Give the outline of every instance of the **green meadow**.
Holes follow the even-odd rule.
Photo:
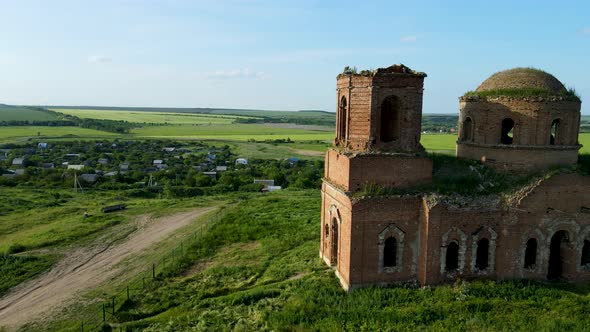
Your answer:
[[[516,280],[503,282],[485,281],[464,282],[459,280],[454,284],[435,287],[418,288],[409,284],[385,288],[371,287],[347,293],[342,290],[333,271],[318,258],[318,241],[321,198],[318,190],[289,190],[252,195],[227,208],[223,217],[212,224],[206,233],[188,247],[178,263],[160,272],[157,279],[141,291],[132,291],[130,299],[125,301],[125,283],[105,286],[101,291],[92,292],[54,323],[27,327],[24,331],[77,331],[82,321],[101,321],[101,302],[92,302],[97,298],[105,299],[110,313],[110,294],[121,293],[116,302],[114,315],[108,314],[108,321],[121,330],[130,331],[418,331],[581,331],[590,328],[588,288],[558,283],[543,283]]]

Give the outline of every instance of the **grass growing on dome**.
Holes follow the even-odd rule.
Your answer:
[[[465,98],[479,98],[485,100],[491,98],[505,97],[518,99],[527,98],[540,98],[561,97],[568,101],[576,101],[580,103],[581,99],[577,92],[572,88],[563,90],[557,93],[545,89],[539,88],[506,88],[504,89],[497,89],[481,91],[471,91],[467,92],[462,96]]]

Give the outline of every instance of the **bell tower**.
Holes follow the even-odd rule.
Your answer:
[[[337,111],[336,134],[333,147],[326,152],[324,181],[322,187],[322,230],[320,254],[327,263],[334,267],[345,289],[367,282],[388,282],[401,275],[378,275],[384,270],[365,261],[368,253],[363,251],[368,233],[364,228],[374,226],[370,219],[381,213],[386,213],[390,203],[385,204],[378,198],[370,198],[372,189],[403,188],[430,182],[432,178],[432,161],[426,157],[424,149],[420,143],[424,73],[414,71],[402,64],[359,73],[343,73],[337,76]],[[408,200],[401,197],[394,205],[401,204],[400,209],[420,210],[419,200]],[[403,256],[398,261],[400,271],[408,272],[412,269],[403,269]],[[386,230],[376,228],[376,238]],[[392,231],[404,233],[399,228],[391,227]],[[369,278],[362,275],[377,273]],[[378,246],[373,253],[378,256]],[[382,261],[375,257],[375,264]],[[416,227],[420,221],[415,220]]]

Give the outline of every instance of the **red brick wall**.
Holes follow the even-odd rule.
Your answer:
[[[545,168],[558,165],[571,165],[576,163],[578,159],[578,152],[579,146],[547,146],[543,147],[535,146],[501,145],[481,145],[473,143],[458,142],[456,149],[458,157],[483,161],[497,168],[506,169],[532,170]]]
[[[326,153],[325,174],[326,178],[346,191],[358,191],[364,184],[371,183],[381,186],[388,187],[398,187],[402,188],[431,181],[432,175],[432,161],[427,158],[410,155],[366,154],[345,154],[332,149]]]
[[[375,76],[347,75],[339,76],[337,80],[337,105],[339,105],[341,98],[345,97],[347,101],[349,118],[347,123],[348,133],[348,142],[337,141],[336,145],[358,151],[378,150],[383,151],[422,151],[423,149],[420,144],[423,86],[424,77],[410,74],[379,74]],[[400,102],[400,137],[396,141],[385,143],[380,141],[381,119],[381,107],[384,99],[390,96],[396,96]]]

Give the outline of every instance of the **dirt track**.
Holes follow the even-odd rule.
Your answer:
[[[99,239],[96,244],[88,247],[77,249],[69,253],[48,272],[35,279],[20,285],[0,299],[0,327],[5,326],[10,331],[15,330],[25,324],[34,320],[44,319],[51,309],[60,309],[68,300],[72,300],[77,293],[95,288],[105,281],[119,273],[121,268],[115,266],[125,259],[146,249],[164,239],[175,231],[191,222],[196,218],[216,208],[201,208],[157,219],[153,219],[148,216],[141,216],[136,221],[138,228],[125,239],[116,244],[106,243],[113,239]]]

